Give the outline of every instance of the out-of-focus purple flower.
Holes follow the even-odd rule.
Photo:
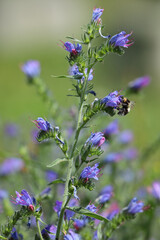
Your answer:
[[[51,170],[47,170],[45,174],[46,180],[49,182],[51,182],[55,180],[56,178],[57,180],[58,174],[57,173]]]
[[[103,132],[105,137],[108,138],[112,135],[115,135],[119,133],[119,124],[117,119],[113,121],[105,128],[105,130]]]
[[[73,44],[69,42],[65,42],[64,44],[62,41],[64,49],[69,52],[74,56],[75,56],[81,52],[82,48],[81,44],[77,43],[77,47],[76,44]]]
[[[6,190],[2,189],[0,189],[0,201],[6,198],[8,198],[8,192]]]
[[[101,191],[98,198],[96,200],[99,204],[103,204],[110,200],[113,194],[113,187],[111,185],[107,185],[109,186],[104,187]]]
[[[37,77],[41,74],[40,73],[41,70],[39,61],[35,60],[30,60],[26,62],[21,66],[21,69],[28,78],[32,78]]]
[[[128,84],[128,88],[134,92],[138,92],[142,89],[150,84],[150,77],[148,76],[145,76],[138,78],[133,81],[132,81]]]
[[[48,131],[52,129],[52,128],[51,124],[47,121],[40,117],[38,117],[37,120],[34,120],[33,123],[35,123],[38,128],[44,131]]]
[[[129,213],[131,214],[135,214],[141,212],[143,212],[144,203],[140,201],[137,200],[137,198],[133,198],[130,202],[128,206],[125,210]]]
[[[93,74],[93,69],[90,69],[90,71],[88,77],[88,81],[91,81],[93,79],[93,75],[92,72]],[[85,74],[87,74],[88,69],[86,67],[85,70]]]
[[[49,187],[45,188],[40,194],[41,196],[48,195],[49,195],[50,191],[51,193],[51,188]]]
[[[6,124],[5,127],[5,134],[12,138],[16,137],[16,135],[17,137],[19,133],[19,129],[18,125],[11,123],[10,124]]]
[[[92,240],[98,240],[98,235],[97,231],[95,231],[93,236]]]
[[[22,193],[20,193],[16,191],[16,193],[17,197],[12,199],[14,200],[13,203],[17,205],[28,206],[30,209],[31,210],[33,211],[34,210],[34,206],[32,205],[35,205],[35,199],[31,197],[27,191],[23,189],[21,192]]]
[[[94,133],[91,133],[91,136],[87,139],[86,144],[92,144],[90,145],[95,146],[99,147],[105,142],[105,138],[103,134],[104,133],[98,132]]]
[[[137,158],[138,154],[138,152],[136,148],[130,147],[132,148],[128,148],[123,151],[124,158],[128,160],[132,160]]]
[[[105,9],[96,8],[94,10],[93,8],[92,21],[96,21],[94,22],[98,21],[102,14],[104,10]]]
[[[119,143],[123,144],[127,144],[133,141],[133,136],[134,138],[133,133],[131,130],[125,130],[123,131],[118,135],[117,140]]]
[[[67,234],[64,236],[64,240],[81,240],[81,236],[73,231],[74,230],[69,230]]]
[[[74,227],[77,231],[81,229],[86,225],[86,221],[83,219],[74,219],[73,221],[73,225]]]
[[[11,232],[11,236],[10,236],[9,240],[23,240],[23,238],[22,234],[18,234],[15,227],[14,227]]]
[[[133,44],[132,40],[129,40],[128,37],[130,37],[132,35],[132,31],[130,34],[126,34],[126,33],[127,32],[124,31],[120,32],[121,33],[115,35],[110,39],[109,43],[110,45],[114,45],[116,47],[122,47],[127,48],[132,45],[133,45]]]
[[[3,163],[0,166],[0,175],[7,175],[15,173],[23,169],[24,167],[24,163],[22,159],[16,158],[9,158],[5,159]]]
[[[106,163],[114,162],[118,162],[122,160],[123,158],[123,154],[120,152],[112,152],[108,153],[104,160]]]
[[[152,183],[151,193],[156,199],[160,200],[160,182],[156,181]]]
[[[116,109],[121,103],[122,99],[122,95],[119,95],[118,91],[115,91],[110,93],[105,97],[101,100],[102,105],[103,104],[105,104],[106,107],[111,107]]]
[[[62,205],[62,201],[56,201],[56,203],[54,207],[53,208],[56,213],[57,213],[58,217],[59,217]]]
[[[94,204],[88,204],[86,208],[84,208],[94,213],[96,213],[98,209],[97,208]]]
[[[114,203],[112,203],[105,213],[106,213],[105,217],[109,220],[111,220],[115,217],[114,216],[118,214],[120,210],[118,205],[115,201]]]
[[[93,167],[87,166],[89,167],[84,168],[82,172],[81,171],[80,179],[84,179],[88,180],[89,179],[93,179],[98,180],[98,176],[101,170],[101,169],[98,168],[99,164],[100,163],[96,163]]]
[[[55,209],[53,210],[57,213],[58,217],[59,217],[62,205],[62,202],[60,201],[56,201],[56,204],[53,209]],[[68,220],[73,217],[75,213],[73,211],[69,210],[65,210],[64,216],[65,217],[63,218]],[[72,207],[78,205],[78,203],[76,199],[71,199],[70,203],[69,201],[69,206]]]
[[[44,239],[48,239],[55,240],[55,236],[57,228],[56,226],[52,225],[47,225],[41,232]]]

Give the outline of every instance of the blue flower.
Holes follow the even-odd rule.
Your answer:
[[[16,191],[17,197],[12,199],[14,200],[13,204],[14,203],[17,205],[28,206],[29,208],[29,209],[33,211],[34,210],[34,206],[32,205],[35,205],[35,199],[29,195],[29,194],[26,190],[22,190],[21,193],[20,193]]]
[[[45,188],[40,194],[40,196],[47,195],[49,195],[50,191],[51,193],[51,188],[49,187]]]
[[[6,198],[8,198],[8,192],[6,190],[2,189],[0,189],[0,201]]]
[[[105,142],[105,138],[103,134],[104,133],[98,132],[94,133],[91,133],[91,136],[87,139],[86,144],[92,144],[90,145],[95,146],[99,147]]]
[[[24,167],[24,163],[22,159],[16,158],[7,158],[0,166],[0,175],[7,175],[15,173],[23,169]]]
[[[103,132],[105,137],[108,138],[112,135],[118,134],[119,130],[119,125],[118,120],[115,120],[113,121],[107,126]]]
[[[41,232],[44,239],[48,239],[55,240],[55,236],[57,228],[56,226],[52,225],[47,225]]]
[[[98,176],[101,170],[101,169],[98,168],[99,164],[100,163],[96,163],[93,167],[87,166],[89,167],[84,168],[82,172],[81,171],[80,179],[88,179],[86,180],[90,179],[93,179],[98,180]]]
[[[53,209],[55,209],[53,210],[57,213],[58,217],[59,217],[62,205],[62,202],[60,201],[56,201],[56,204]],[[73,211],[69,210],[65,210],[64,217],[64,219],[70,220],[74,215],[75,213]],[[78,205],[78,203],[76,199],[71,199],[70,203],[69,201],[69,206],[72,207]]]
[[[118,134],[117,141],[122,144],[127,144],[133,141],[133,132],[130,130],[126,130],[122,131],[119,135]]]
[[[79,72],[79,69],[77,65],[75,63],[71,68],[70,66],[69,73],[69,74],[75,78],[76,79],[84,81],[84,77],[85,78],[83,73]],[[93,69],[91,69],[88,76],[88,81],[91,81],[93,79],[93,75],[92,72],[93,74]],[[85,74],[87,74],[87,70],[89,69],[85,68]]]
[[[133,91],[135,92],[139,92],[140,90],[148,85],[149,85],[150,81],[150,77],[148,76],[144,76],[139,78],[138,78],[128,84],[128,88]]]
[[[104,10],[105,9],[96,8],[94,10],[93,8],[92,21],[98,21],[102,14]]]
[[[57,180],[58,174],[57,173],[51,170],[47,170],[45,174],[46,180],[49,182],[51,182],[55,180],[56,178]]]
[[[11,238],[10,236],[9,240],[23,240],[23,238],[22,234],[18,234],[15,227],[14,227],[11,232]]]
[[[67,234],[64,236],[64,240],[81,240],[81,236],[73,231],[74,230],[69,230]]]
[[[116,47],[122,47],[127,48],[133,44],[133,42],[130,42],[132,41],[127,38],[130,37],[132,33],[128,34],[127,35],[125,31],[123,31],[121,32],[120,33],[115,35],[110,39],[109,43],[110,45],[114,45]]]
[[[129,213],[131,214],[135,214],[141,212],[143,212],[144,203],[137,200],[137,198],[133,198],[130,202],[128,206],[125,210]]]
[[[120,105],[122,100],[122,96],[120,95],[119,95],[118,91],[113,91],[115,92],[112,92],[102,99],[101,102],[103,105],[104,103],[106,107],[109,107],[116,108]]]
[[[16,137],[16,135],[17,137],[19,133],[19,129],[18,125],[11,123],[10,124],[6,124],[5,127],[5,134],[12,138]]]
[[[37,77],[40,75],[41,68],[40,70],[40,63],[38,61],[34,60],[30,60],[26,62],[22,65],[21,70],[25,73],[28,78],[32,78]]]
[[[64,43],[62,42],[64,46],[64,49],[69,52],[74,56],[76,56],[82,51],[82,47],[81,44],[77,43],[77,45],[75,44],[69,43],[71,42],[66,42]]]
[[[33,123],[35,123],[38,128],[44,131],[48,131],[52,129],[52,128],[51,124],[47,121],[40,117],[38,117],[38,119],[33,121]]]
[[[83,219],[73,219],[73,225],[74,227],[77,231],[81,229],[86,225],[86,221]]]
[[[123,154],[119,152],[112,152],[108,153],[104,160],[105,162],[110,163],[114,162],[118,162],[123,159]]]
[[[112,198],[113,192],[113,187],[111,185],[107,185],[109,186],[104,187],[101,191],[98,198],[96,200],[99,204],[103,204],[110,200],[111,196]]]

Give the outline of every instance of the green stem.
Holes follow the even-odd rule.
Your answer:
[[[41,240],[43,240],[43,239],[40,228],[39,221],[40,220],[36,219],[37,226],[39,235]]]
[[[2,239],[6,240],[8,239],[0,235],[0,239]]]

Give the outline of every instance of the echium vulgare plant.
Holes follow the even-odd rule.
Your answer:
[[[90,199],[83,201],[84,196],[79,189],[84,188],[92,192],[95,187],[95,183],[101,180],[104,165],[117,162],[124,158],[128,159],[136,157],[136,150],[132,148],[119,152],[112,152],[108,154],[102,163],[99,158],[104,152],[103,146],[112,139],[112,135],[119,134],[119,129],[117,120],[110,123],[106,129],[93,132],[90,131],[90,136],[84,140],[83,135],[85,136],[86,126],[89,131],[88,123],[97,115],[103,112],[108,119],[117,114],[123,117],[131,111],[132,102],[117,89],[100,98],[96,97],[96,92],[93,88],[93,69],[96,63],[103,61],[105,56],[114,53],[120,55],[124,55],[124,50],[133,44],[131,37],[132,33],[127,33],[123,31],[114,35],[108,35],[104,36],[102,33],[103,27],[101,17],[104,9],[96,8],[93,11],[92,17],[83,34],[81,41],[75,38],[67,37],[71,40],[65,42],[61,41],[61,46],[67,54],[67,60],[69,64],[69,75],[53,76],[59,78],[68,78],[73,80],[73,89],[74,93],[71,96],[79,99],[79,107],[77,112],[72,109],[72,114],[76,122],[68,134],[71,137],[66,138],[61,128],[55,125],[63,123],[59,116],[58,106],[47,87],[40,77],[40,63],[35,60],[28,61],[20,67],[26,76],[28,83],[36,86],[38,92],[49,105],[50,121],[40,117],[33,121],[39,131],[36,136],[37,142],[43,142],[39,147],[44,144],[51,143],[53,139],[62,153],[63,157],[55,159],[47,166],[51,168],[58,165],[63,165],[67,172],[66,176],[58,177],[57,173],[51,170],[46,170],[46,178],[50,185],[34,197],[24,189],[20,193],[16,191],[17,196],[13,198],[12,202],[17,205],[21,205],[21,209],[17,211],[9,219],[7,224],[1,227],[1,239],[23,239],[23,234],[24,228],[20,229],[18,222],[28,225],[28,232],[33,226],[37,226],[35,239],[75,240],[84,239],[95,239],[103,240],[111,239],[113,233],[122,225],[127,221],[135,218],[137,214],[143,211],[150,207],[144,205],[143,201],[139,201],[136,196],[132,196],[129,202],[120,209],[118,203],[114,202],[108,207],[108,203],[114,195],[114,190],[111,182],[101,190],[94,203],[91,203]],[[146,76],[130,83],[124,93],[137,93],[145,86],[149,84],[150,78]],[[50,201],[48,197],[51,191],[51,186],[57,185],[64,185],[64,193],[62,189],[57,191],[61,191],[60,196],[60,201],[54,198],[54,203]],[[118,135],[116,142],[124,146],[132,141],[132,133],[129,131],[125,131]],[[150,192],[158,199],[160,199],[160,182],[154,184]],[[8,163],[11,172],[19,171],[21,165],[12,163]],[[52,204],[54,212],[54,217],[52,217],[53,213],[49,209],[48,216],[44,209],[43,200],[48,207]],[[98,36],[104,42],[99,46],[93,47],[92,43]],[[95,98],[93,102],[89,104],[88,97],[91,93]],[[7,174],[5,165],[1,169],[1,174]],[[27,154],[23,148],[22,155],[28,161]],[[33,168],[30,173],[36,175]],[[117,176],[113,173],[112,179]]]

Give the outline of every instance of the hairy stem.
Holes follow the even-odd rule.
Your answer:
[[[39,221],[37,218],[36,221],[37,226],[40,239],[43,240],[43,239],[40,228]]]

